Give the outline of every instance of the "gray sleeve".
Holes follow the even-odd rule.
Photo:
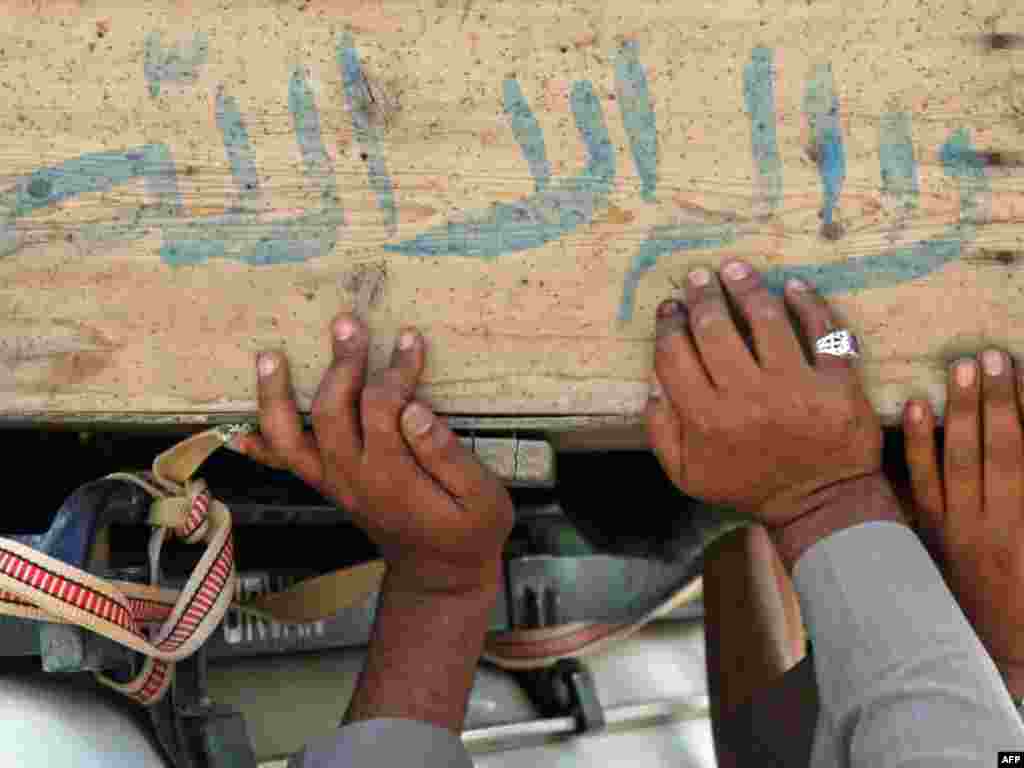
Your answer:
[[[997,750],[1024,748],[1024,727],[994,663],[978,639],[925,549],[909,527],[889,522],[871,522],[842,530],[813,545],[795,565],[794,581],[813,648],[821,704],[812,765],[888,768],[975,766],[982,768],[995,764]]]
[[[353,723],[342,727],[336,731],[311,743],[289,761],[289,768],[358,768],[362,766],[401,766],[405,768],[472,768],[473,764],[459,737],[450,731],[427,723],[411,720],[383,718]]]

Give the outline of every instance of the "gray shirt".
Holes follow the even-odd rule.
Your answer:
[[[1024,749],[1024,728],[995,665],[976,636],[925,549],[909,527],[889,522],[872,522],[842,530],[815,544],[799,560],[794,571],[794,581],[813,648],[820,706],[811,766],[870,766],[874,768],[904,768],[956,766],[987,768],[995,763],[997,750]],[[296,768],[337,768],[341,766],[380,765],[469,768],[473,765],[458,736],[447,730],[416,721],[380,719],[350,724],[306,748],[290,764]]]

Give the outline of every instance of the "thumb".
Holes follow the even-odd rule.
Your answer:
[[[401,429],[411,451],[422,468],[438,482],[456,500],[468,502],[493,493],[502,484],[458,438],[441,418],[437,417],[425,404],[414,400],[406,405],[401,415]]]

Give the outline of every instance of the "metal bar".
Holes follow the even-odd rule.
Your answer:
[[[672,699],[658,700],[641,704],[612,707],[604,710],[606,729],[625,730],[630,728],[702,719],[710,717],[709,699],[705,694],[688,699]],[[462,732],[462,740],[467,749],[486,747],[491,751],[499,751],[520,747],[519,742],[527,742],[534,739],[570,735],[576,732],[576,723],[573,717],[559,717],[495,726]]]
[[[331,505],[295,505],[252,503],[233,500],[229,497],[221,500],[229,507],[235,526],[298,525],[319,525],[330,526],[352,522],[345,509]],[[557,503],[529,505],[517,505],[515,509],[516,521],[520,522],[539,517],[564,516],[564,511]],[[115,509],[109,514],[119,522],[127,517],[129,511],[127,507],[125,513],[121,514],[121,509]]]
[[[576,721],[570,717],[560,717],[507,724],[465,731],[461,735],[464,746],[472,753],[502,751],[533,745],[534,741],[572,735],[576,732]],[[666,699],[639,704],[614,707],[605,710],[606,727],[620,732],[635,727],[645,727],[710,718],[709,701],[707,695],[699,695],[689,699]],[[275,758],[259,763],[259,768],[287,768],[287,759]]]

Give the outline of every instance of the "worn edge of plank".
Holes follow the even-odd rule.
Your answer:
[[[0,428],[52,426],[71,427],[80,425],[92,429],[102,426],[200,427],[239,422],[254,422],[258,418],[256,412],[212,413],[173,412],[67,412],[32,411],[13,414],[0,414]],[[642,415],[603,414],[555,416],[466,416],[442,414],[453,429],[541,431],[562,431],[606,427],[630,427],[642,424]],[[309,424],[309,415],[304,413],[302,417],[305,423]]]

